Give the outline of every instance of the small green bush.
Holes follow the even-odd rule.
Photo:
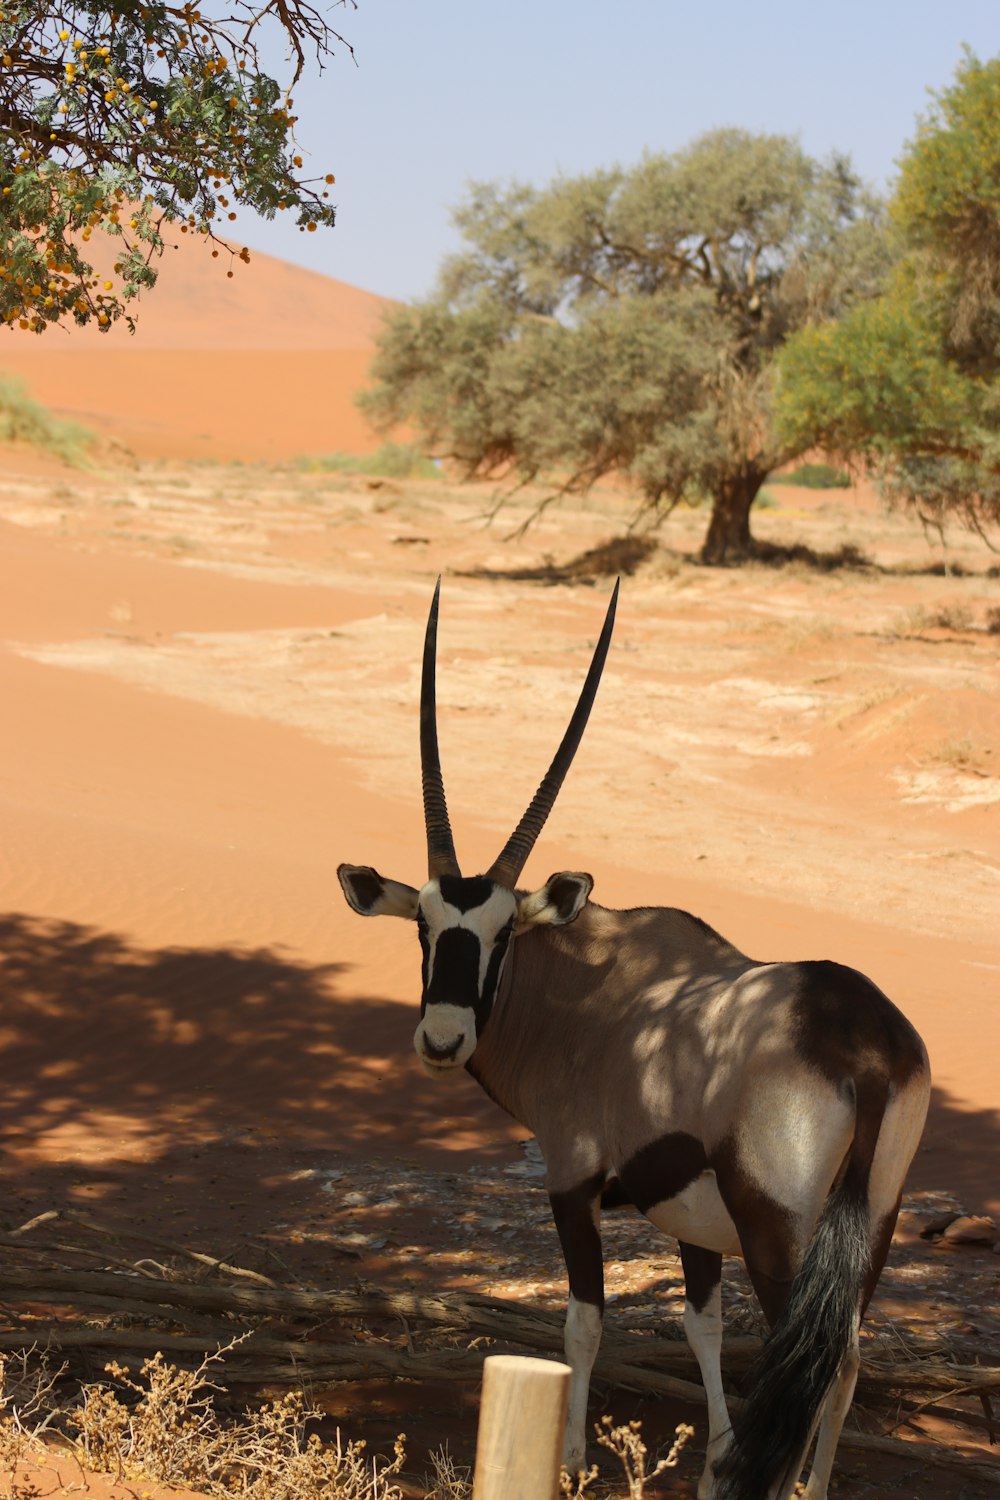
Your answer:
[[[298,467],[305,472],[344,472],[395,479],[410,478],[440,478],[439,467],[420,452],[416,445],[385,442],[371,454],[362,456],[340,452],[319,456],[301,456],[298,461]]]
[[[57,418],[28,394],[23,381],[13,377],[0,377],[0,441],[25,443],[52,454],[67,463],[79,466],[86,461],[87,452],[94,440],[94,434],[80,425]]]
[[[803,464],[784,474],[773,474],[769,476],[769,483],[796,485],[812,489],[851,488],[852,480],[848,473],[829,464],[815,462]]]

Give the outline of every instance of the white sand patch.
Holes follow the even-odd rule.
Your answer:
[[[1000,780],[990,777],[973,775],[951,768],[925,768],[915,771],[900,769],[893,771],[893,778],[902,790],[901,800],[907,803],[920,803],[933,805],[953,814],[977,807],[985,807],[1000,802]]]

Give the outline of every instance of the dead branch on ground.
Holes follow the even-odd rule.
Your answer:
[[[425,1381],[478,1380],[484,1354],[504,1349],[562,1354],[563,1320],[559,1313],[480,1295],[381,1291],[369,1288],[318,1291],[279,1285],[259,1273],[136,1231],[114,1229],[82,1216],[45,1214],[0,1239],[9,1263],[0,1273],[2,1296],[13,1325],[0,1336],[0,1353],[32,1347],[58,1354],[70,1366],[107,1357],[140,1360],[160,1350],[176,1366],[192,1366],[223,1346],[226,1386],[294,1386],[377,1378]],[[893,1432],[933,1407],[980,1442],[985,1431],[994,1442],[991,1395],[1000,1390],[1000,1364],[979,1365],[980,1352],[936,1338],[921,1339],[895,1331],[890,1339],[865,1341],[857,1406]],[[608,1328],[594,1372],[595,1380],[628,1390],[701,1404],[704,1398],[693,1353],[681,1340]],[[846,1430],[843,1447],[914,1458],[996,1480],[1000,1467],[982,1453],[965,1453],[917,1438],[905,1442],[892,1436]],[[175,1263],[167,1274],[145,1255],[129,1263],[121,1241],[139,1242],[200,1268],[198,1280],[182,1279]],[[757,1337],[728,1339],[723,1350],[727,1378],[740,1375],[760,1345]],[[95,1263],[94,1237],[108,1242],[102,1270],[41,1260],[56,1253]],[[43,1242],[34,1232],[53,1228],[58,1218],[60,1240]],[[67,1243],[67,1231],[87,1237],[82,1245]]]

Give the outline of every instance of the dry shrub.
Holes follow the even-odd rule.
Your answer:
[[[623,1469],[627,1488],[622,1500],[643,1500],[647,1486],[666,1470],[676,1466],[682,1449],[695,1431],[684,1423],[676,1428],[674,1441],[668,1453],[647,1473],[648,1450],[642,1439],[640,1423],[635,1421],[615,1427],[611,1416],[605,1416],[595,1427],[598,1443],[618,1459]],[[445,1446],[430,1454],[433,1472],[426,1480],[426,1500],[470,1500],[472,1492],[471,1474],[468,1468],[456,1464]],[[598,1492],[612,1496],[620,1493],[614,1483],[608,1488],[600,1481],[597,1466],[573,1475],[563,1468],[560,1481],[560,1495],[566,1500],[597,1500]]]
[[[641,1437],[641,1424],[635,1421],[615,1426],[612,1417],[605,1415],[595,1427],[598,1443],[613,1454],[620,1462],[625,1477],[627,1500],[643,1500],[647,1487],[665,1471],[676,1466],[684,1446],[694,1434],[694,1428],[682,1423],[675,1429],[674,1442],[666,1455],[658,1460],[650,1473],[646,1469],[648,1450]],[[567,1500],[582,1500],[598,1478],[597,1466],[573,1476],[564,1469],[561,1476],[560,1493]]]
[[[650,1473],[646,1472],[647,1449],[641,1438],[640,1424],[634,1421],[615,1427],[611,1418],[605,1416],[597,1430],[598,1442],[616,1456],[623,1467],[628,1489],[628,1500],[642,1500],[646,1484],[654,1481],[660,1474],[677,1465],[682,1450],[694,1433],[694,1428],[686,1424],[679,1424],[675,1430],[674,1442],[666,1456],[660,1459]]]
[[[40,1438],[53,1421],[59,1410],[55,1389],[63,1369],[53,1370],[45,1356],[33,1349],[7,1355],[0,1353],[0,1464],[5,1472],[13,1472],[15,1466],[37,1449]]]
[[[82,1467],[113,1475],[117,1482],[152,1481],[195,1489],[228,1500],[404,1500],[395,1480],[405,1460],[404,1435],[397,1437],[392,1460],[367,1457],[364,1441],[344,1443],[338,1430],[334,1443],[326,1444],[306,1427],[320,1416],[301,1392],[289,1392],[231,1421],[220,1419],[215,1401],[225,1388],[209,1378],[210,1367],[223,1360],[224,1348],[191,1371],[177,1369],[160,1352],[144,1361],[137,1375],[115,1361],[104,1367],[111,1380],[83,1385],[79,1404],[67,1411],[54,1392],[62,1370],[53,1372],[35,1351],[0,1358],[0,1463],[8,1472],[38,1449],[41,1436],[60,1415],[75,1436],[73,1450]],[[648,1485],[674,1465],[694,1429],[678,1425],[671,1450],[647,1472],[648,1453],[638,1421],[618,1426],[606,1415],[595,1429],[598,1442],[620,1462],[627,1486],[620,1500],[643,1500]],[[433,1473],[427,1480],[426,1500],[470,1500],[472,1475],[443,1447],[430,1455]],[[597,1466],[572,1478],[564,1469],[560,1489],[565,1500],[597,1500],[598,1493],[619,1495],[618,1487],[599,1484]]]
[[[175,1368],[159,1353],[144,1362],[138,1376],[114,1362],[105,1367],[117,1386],[103,1383],[84,1387],[81,1406],[70,1418],[77,1435],[76,1450],[82,1464],[119,1479],[144,1479],[202,1490],[212,1496],[264,1500],[402,1500],[401,1490],[392,1482],[404,1463],[403,1437],[397,1438],[393,1460],[368,1459],[363,1441],[343,1443],[338,1430],[334,1443],[325,1445],[316,1434],[307,1434],[307,1425],[322,1415],[308,1406],[301,1392],[290,1392],[244,1414],[242,1419],[224,1423],[216,1413],[215,1400],[222,1388],[208,1378],[208,1367],[221,1358],[222,1350],[191,1372]]]

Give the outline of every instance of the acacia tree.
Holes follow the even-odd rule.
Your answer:
[[[428,301],[392,312],[381,335],[373,369],[376,383],[361,402],[379,427],[414,423],[429,449],[457,461],[467,476],[553,480],[556,493],[583,491],[609,472],[627,475],[650,507],[710,497],[711,516],[702,554],[710,563],[737,560],[751,553],[750,509],[769,471],[811,446],[809,438],[777,439],[770,413],[774,358],[791,332],[811,321],[833,316],[875,291],[887,260],[880,208],[841,157],[820,165],[790,139],[729,129],[710,133],[674,155],[649,155],[631,170],[614,169],[557,181],[549,187],[478,185],[455,216],[469,249],[444,265],[437,291]]]
[[[967,52],[953,84],[941,92],[905,152],[890,214],[904,252],[881,296],[828,325],[807,329],[792,338],[781,355],[776,420],[779,432],[793,443],[801,433],[814,434],[828,450],[873,465],[881,474],[886,495],[940,526],[949,516],[959,517],[988,541],[986,527],[1000,523],[1000,57],[984,64]]]
[[[125,315],[129,300],[154,283],[164,224],[179,220],[180,232],[205,236],[216,254],[236,255],[223,236],[239,204],[270,217],[278,210],[293,210],[304,233],[335,222],[329,196],[332,174],[306,179],[295,138],[292,90],[310,53],[319,67],[343,40],[307,0],[237,0],[211,15],[194,3],[129,0],[0,0],[0,319],[38,333],[66,318],[107,328]],[[270,75],[260,60],[264,44],[284,45],[289,60],[284,84]],[[90,241],[96,230],[112,237],[112,262],[98,275]]]

